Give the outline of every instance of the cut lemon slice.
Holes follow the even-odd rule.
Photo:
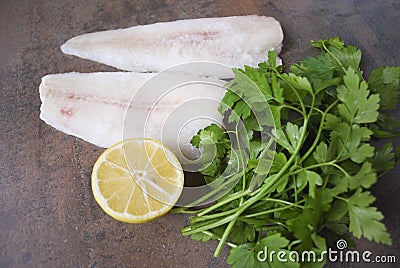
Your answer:
[[[94,166],[92,176],[92,188],[95,199],[103,210],[109,215],[116,219],[126,222],[135,223],[141,223],[146,222],[161,216],[169,211],[177,201],[182,191],[184,182],[184,177],[182,169],[178,160],[172,152],[158,141],[150,139],[129,139],[118,143],[110,147],[100,156]]]

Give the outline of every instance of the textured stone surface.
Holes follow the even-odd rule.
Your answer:
[[[184,215],[170,215],[143,225],[133,225],[117,222],[106,215],[94,201],[90,186],[90,177],[92,165],[103,150],[80,140],[57,131],[39,120],[40,101],[38,91],[41,77],[49,73],[67,72],[114,71],[110,67],[62,54],[58,47],[68,39],[81,33],[180,19],[221,16],[254,14],[274,16],[281,21],[285,34],[282,58],[288,65],[314,52],[309,45],[309,40],[340,36],[348,43],[360,47],[364,52],[362,64],[368,75],[372,68],[381,65],[400,65],[398,19],[400,12],[400,4],[397,0],[375,1],[316,1],[259,1],[255,0],[215,1],[146,1],[89,1],[1,0],[0,5],[0,205],[0,267],[224,267],[229,249],[225,249],[220,259],[212,257],[216,244],[196,242],[180,235],[180,229],[189,221]],[[400,221],[399,212],[400,194],[399,167],[382,178],[373,190],[378,200],[376,204],[386,217],[385,222],[395,244],[389,247],[363,241],[357,243],[357,250],[370,250],[377,254],[387,254],[396,255],[399,263]]]

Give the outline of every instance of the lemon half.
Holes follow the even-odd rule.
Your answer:
[[[161,216],[168,212],[178,200],[183,188],[184,182],[184,175],[180,164],[178,160],[172,152],[160,142],[152,139],[129,139],[118,143],[108,148],[99,158],[93,167],[92,178],[92,190],[96,201],[105,212],[112,217],[118,220],[131,223],[141,223],[149,221]]]

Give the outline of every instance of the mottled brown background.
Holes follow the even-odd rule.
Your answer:
[[[364,51],[362,65],[368,75],[372,68],[382,65],[400,65],[399,46],[399,28],[400,4],[398,0],[376,1],[259,1],[253,0],[219,1],[146,1],[78,1],[50,0],[46,1],[0,0],[0,153],[0,267],[210,267],[224,267],[228,251],[224,251],[220,259],[212,258],[215,243],[202,244],[180,235],[180,229],[187,224],[187,216],[169,215],[145,225],[133,225],[117,222],[105,214],[94,201],[91,191],[90,180],[92,165],[103,150],[80,140],[57,131],[39,120],[40,101],[38,91],[41,77],[49,73],[76,71],[84,72],[114,70],[109,67],[62,54],[58,47],[68,39],[81,33],[180,19],[221,16],[255,14],[273,16],[281,21],[285,34],[282,57],[285,63],[290,64],[315,51],[310,48],[308,40],[325,38],[340,35],[346,42],[360,47]],[[378,200],[376,204],[386,217],[385,222],[393,238],[394,246],[388,247],[364,241],[357,243],[357,249],[362,250],[368,249],[377,254],[395,254],[399,263],[400,221],[399,212],[400,194],[399,167],[382,178],[373,191]],[[342,264],[335,267],[351,266]]]

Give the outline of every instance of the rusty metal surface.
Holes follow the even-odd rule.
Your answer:
[[[114,220],[104,213],[94,200],[91,192],[90,179],[92,165],[103,150],[78,139],[59,132],[39,120],[40,101],[38,91],[41,77],[49,73],[77,71],[83,72],[116,70],[110,67],[62,54],[59,48],[67,39],[83,33],[179,19],[252,14],[273,16],[281,21],[285,34],[282,58],[288,65],[313,52],[309,45],[309,40],[340,36],[348,43],[359,47],[364,51],[362,65],[367,74],[375,67],[382,65],[400,65],[398,18],[400,14],[400,5],[397,0],[377,1],[316,1],[259,1],[255,0],[215,1],[146,1],[89,1],[1,0],[0,5],[0,172],[0,267],[225,267],[228,248],[224,250],[220,260],[212,256],[216,244],[196,242],[180,235],[180,229],[188,223],[188,217],[181,215],[168,215],[152,222],[141,225],[124,224]],[[382,178],[373,191],[378,200],[376,204],[386,217],[385,222],[393,238],[393,246],[389,247],[363,241],[357,243],[357,250],[370,250],[377,254],[396,255],[399,262],[400,222],[399,212],[400,196],[399,167]]]

